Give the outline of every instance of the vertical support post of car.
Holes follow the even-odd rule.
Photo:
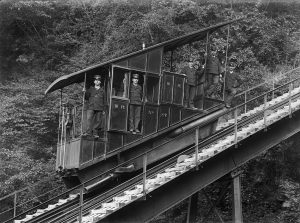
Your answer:
[[[104,141],[104,151],[103,158],[106,159],[107,148],[108,134],[108,126],[109,118],[108,120],[109,114],[109,104],[108,93],[110,86],[108,81],[110,80],[110,68],[108,68],[108,75],[107,79],[104,80],[104,85],[105,97],[105,101],[107,105],[104,109],[104,131],[103,135]]]
[[[223,81],[223,86],[222,99],[224,102],[225,98],[225,86],[226,88],[225,83],[227,82],[225,82],[227,70],[228,56],[228,50],[229,46],[228,48],[230,29],[230,25],[227,25],[227,32],[226,45],[225,60],[224,72]]]
[[[234,139],[235,147],[237,147],[237,128],[238,130],[237,126],[238,128],[237,117],[237,108],[235,108],[234,113],[234,124],[235,122],[234,127]]]
[[[291,100],[292,102],[291,97],[292,95],[291,94],[293,87],[293,83],[290,83],[289,88],[289,116],[291,119],[292,115],[292,113]]]
[[[147,170],[147,153],[145,153],[143,157],[143,189],[144,199],[146,199],[146,188],[147,190],[146,186]]]
[[[84,112],[85,102],[86,86],[86,74],[85,72],[84,80],[83,95],[82,109],[81,120],[81,136],[83,133],[83,128]]]
[[[65,118],[65,108],[63,105],[62,112],[62,147],[63,147],[62,164],[63,170],[65,167],[65,162],[66,146],[66,133]]]
[[[59,151],[59,165],[57,166],[63,166],[63,116],[64,118],[62,103],[62,90],[61,88],[60,104],[59,125],[59,129],[58,133],[59,141],[58,141],[60,146]]]
[[[111,111],[112,97],[113,81],[113,68],[112,66],[110,70],[109,68],[109,78],[108,76],[109,82],[109,97],[108,112],[107,127],[106,125],[108,131],[110,128]]]
[[[233,197],[233,223],[243,223],[242,210],[242,206],[241,187],[241,175],[242,171],[238,170],[237,171],[233,171],[231,174],[232,179]]]
[[[195,160],[196,170],[197,170],[199,169],[198,164],[198,160],[199,148],[198,143],[199,145],[199,127],[197,127],[195,131]]]
[[[206,36],[206,40],[205,55],[206,53],[205,60],[205,72],[204,70],[205,74],[204,72],[205,77],[205,81],[207,79],[206,74],[207,76],[207,68],[206,64],[207,62],[208,54],[209,48],[208,50],[209,46],[207,45],[211,44],[209,42],[209,31],[208,31]]]
[[[209,42],[209,32],[208,30],[206,37],[205,55],[204,60],[205,67],[204,68],[204,84],[203,89],[204,87],[202,98],[202,104],[200,108],[200,109],[204,109],[204,102],[207,88],[208,83],[207,72],[207,62],[209,50],[208,48]]]
[[[60,101],[59,116],[59,120],[58,135],[58,141],[56,142],[60,142],[60,131],[61,125],[62,111],[62,89],[60,89]]]
[[[264,97],[264,106],[263,110],[264,124],[264,131],[267,131],[267,115],[266,111],[267,107],[267,94],[265,94]]]
[[[72,134],[72,138],[75,138],[77,134],[76,133],[76,118],[75,118],[77,114],[77,107],[75,106],[74,105],[71,112],[72,120],[72,128],[73,126]]]

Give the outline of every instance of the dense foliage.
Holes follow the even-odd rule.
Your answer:
[[[62,184],[54,172],[58,120],[57,116],[59,96],[57,92],[45,97],[43,93],[49,84],[58,77],[96,63],[140,49],[143,42],[148,46],[233,18],[242,17],[244,18],[230,27],[229,55],[238,58],[237,63],[245,88],[267,80],[270,75],[276,76],[281,71],[300,65],[300,23],[300,3],[273,3],[263,4],[258,1],[234,1],[233,5],[211,1],[181,0],[159,0],[143,1],[127,0],[117,1],[95,0],[71,0],[67,1],[51,0],[1,0],[0,5],[0,109],[1,113],[0,120],[0,196],[4,195],[44,179],[48,184],[41,184],[40,191]],[[255,199],[259,200],[267,210],[278,211],[282,206],[273,206],[279,200],[287,201],[292,192],[284,190],[292,185],[299,190],[299,151],[297,156],[289,156],[290,152],[297,153],[292,148],[299,144],[295,137],[262,157],[255,160],[245,167],[246,182],[245,187],[246,194],[245,205],[255,209],[252,205]],[[227,29],[223,29],[213,36],[214,43],[223,56],[225,52]],[[275,168],[279,171],[275,176],[268,173]],[[0,211],[12,202],[1,203]],[[200,45],[193,45],[193,49],[203,51]],[[285,198],[277,198],[276,193],[284,194]],[[184,54],[177,56],[184,59]],[[23,200],[29,199],[25,196]],[[294,168],[297,172],[292,172]]]

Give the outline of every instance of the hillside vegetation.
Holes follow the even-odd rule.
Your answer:
[[[148,46],[215,24],[239,17],[244,18],[230,27],[229,55],[238,57],[237,63],[244,89],[267,80],[271,76],[279,75],[284,71],[300,65],[300,4],[296,2],[260,1],[234,1],[232,5],[227,1],[167,0],[121,0],[70,0],[66,1],[54,0],[1,0],[0,5],[0,78],[0,197],[22,188],[41,182],[32,188],[30,193],[26,193],[17,201],[22,202],[32,198],[32,194],[38,194],[63,184],[55,172],[55,162],[58,120],[59,94],[55,92],[45,97],[44,92],[50,83],[60,76],[74,72],[91,65],[141,49],[143,41]],[[299,192],[300,188],[300,139],[294,137],[247,164],[244,168],[243,189],[243,201],[245,216],[250,220],[244,222],[300,222]],[[160,217],[156,222],[182,222],[182,215],[177,215],[176,210],[185,209],[186,205],[182,204]],[[214,36],[219,51],[225,50],[227,29],[223,29]],[[231,216],[228,206],[230,201],[228,197],[220,207],[224,216]],[[0,203],[0,212],[12,206],[12,199]],[[54,195],[50,194],[31,202],[37,203]],[[208,189],[210,194],[215,197],[216,191]]]

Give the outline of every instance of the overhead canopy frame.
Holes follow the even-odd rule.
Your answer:
[[[88,78],[95,74],[108,69],[110,64],[119,62],[128,58],[149,52],[155,50],[162,47],[164,52],[172,51],[177,48],[184,45],[197,41],[201,40],[206,38],[207,33],[211,33],[220,28],[224,26],[228,25],[241,19],[242,18],[237,18],[239,19],[232,20],[222,23],[217,24],[204,29],[199,30],[186,35],[181,36],[155,45],[146,48],[114,59],[98,64],[91,66],[79,71],[60,77],[50,84],[48,88],[46,89],[45,94],[47,94],[75,83],[80,83],[84,82],[85,76],[86,74]]]

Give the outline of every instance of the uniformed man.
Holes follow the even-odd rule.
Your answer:
[[[140,133],[139,126],[140,118],[141,114],[142,96],[142,92],[143,94],[142,88],[138,83],[139,79],[139,75],[135,73],[135,74],[132,75],[132,82],[130,88],[129,97],[130,101],[129,112],[129,127],[131,132],[134,133]]]
[[[220,78],[221,73],[223,72],[221,63],[218,57],[217,56],[217,51],[215,47],[213,47],[210,54],[207,59],[206,65],[207,81],[207,87],[206,94],[207,92],[207,97],[211,98],[220,99],[220,95],[218,95],[219,80]]]
[[[104,124],[105,112],[107,105],[106,95],[104,90],[102,86],[101,85],[101,76],[99,75],[95,75],[94,78],[94,86],[91,86],[85,93],[85,99],[87,102],[86,107],[87,105],[87,131],[84,135],[94,135],[95,139],[99,137],[99,133],[104,130]],[[85,87],[84,90],[85,92]]]
[[[236,71],[235,72],[236,62],[237,62],[236,58],[231,58],[229,61],[229,67],[228,65],[229,70],[226,72],[225,79],[225,105],[228,109],[229,108],[232,106],[232,101],[234,97],[237,93],[237,91],[241,83],[240,79]]]
[[[186,75],[187,77],[187,81],[185,85],[185,90],[184,103],[185,107],[190,107],[188,108],[196,109],[194,105],[194,101],[196,90],[196,74],[197,70],[194,68],[192,59],[191,61],[190,59],[189,62],[182,68],[181,73]]]

